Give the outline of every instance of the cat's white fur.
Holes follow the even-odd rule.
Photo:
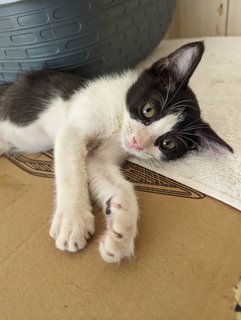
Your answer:
[[[51,149],[53,147],[56,134],[60,126],[62,126],[67,116],[68,108],[67,103],[59,97],[55,97],[51,102],[47,110],[43,112],[38,120],[27,126],[21,127],[14,124],[8,120],[0,121],[0,142],[4,143],[5,147],[0,148],[0,154],[8,151],[13,149],[17,152],[37,152]]]
[[[51,224],[50,234],[55,240],[57,248],[74,252],[85,247],[88,239],[94,232],[94,218],[91,207],[89,192],[105,210],[107,200],[111,199],[111,214],[106,216],[107,222],[107,229],[100,241],[99,248],[102,258],[108,262],[118,262],[123,258],[133,256],[134,248],[134,242],[137,232],[138,208],[136,196],[132,185],[124,179],[120,171],[120,164],[131,154],[144,158],[153,157],[160,158],[160,151],[153,143],[159,134],[163,134],[171,130],[180,119],[180,115],[168,115],[159,121],[149,126],[145,126],[139,122],[130,118],[125,105],[126,91],[136,81],[138,74],[134,71],[127,71],[121,75],[104,77],[89,83],[86,88],[76,92],[70,100],[66,102],[59,97],[53,98],[48,109],[42,113],[37,121],[25,127],[19,127],[7,121],[0,122],[0,154],[5,153],[13,149],[17,151],[32,152],[47,150],[54,147],[55,151],[56,201],[56,210]],[[144,150],[138,151],[131,147],[133,137]]]

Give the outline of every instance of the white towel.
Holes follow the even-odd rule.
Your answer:
[[[159,173],[226,203],[240,210],[241,210],[241,37],[220,37],[216,38],[204,38],[205,45],[206,49],[203,57],[198,67],[190,81],[190,85],[199,100],[202,116],[211,126],[216,132],[220,136],[234,149],[234,153],[215,154],[210,151],[204,151],[197,154],[193,153],[185,158],[170,162],[160,164],[160,167],[153,169]],[[154,61],[172,51],[178,47],[188,42],[195,41],[198,39],[181,39],[176,40],[164,40],[148,59],[141,63],[138,67],[142,68],[149,65]],[[133,161],[146,167],[151,168],[141,162],[133,159]]]

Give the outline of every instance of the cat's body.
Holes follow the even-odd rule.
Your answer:
[[[0,141],[11,141],[6,151],[23,152],[33,152],[47,150],[54,147],[54,143],[58,130],[62,127],[69,121],[73,127],[79,128],[83,133],[93,137],[100,138],[103,136],[110,136],[115,132],[120,132],[126,93],[131,84],[137,79],[137,75],[133,72],[126,73],[121,76],[111,76],[87,82],[83,80],[79,80],[79,84],[67,99],[64,97],[63,88],[59,88],[57,83],[53,83],[52,79],[56,77],[73,77],[73,81],[78,78],[73,74],[67,74],[55,71],[48,71],[46,72],[36,72],[37,78],[33,72],[24,74],[18,81],[23,83],[16,83],[7,88],[0,98],[1,103],[0,114]],[[38,92],[38,88],[39,76],[52,90],[44,94]],[[6,96],[11,97],[7,104],[2,99]],[[32,104],[35,109],[29,107],[34,100]],[[22,98],[24,92],[27,96]],[[34,89],[32,86],[35,81]],[[69,90],[73,87],[70,85]]]
[[[46,150],[55,147],[55,167],[57,198],[56,212],[53,218],[50,234],[55,240],[56,245],[59,249],[74,252],[84,247],[88,238],[94,233],[94,218],[91,212],[89,193],[99,202],[106,214],[107,229],[100,242],[100,250],[102,258],[109,262],[117,262],[132,255],[134,251],[134,241],[137,231],[138,206],[132,185],[123,178],[120,171],[120,164],[130,155],[153,161],[175,159],[194,149],[198,149],[207,144],[221,145],[231,151],[230,147],[220,138],[200,119],[200,110],[195,96],[188,86],[188,81],[200,60],[204,49],[202,43],[193,43],[180,48],[166,58],[158,61],[140,75],[135,71],[127,71],[120,75],[109,76],[91,81],[85,82],[76,75],[60,73],[55,71],[31,73],[22,76],[15,84],[0,88],[0,154],[11,152],[33,152]]]

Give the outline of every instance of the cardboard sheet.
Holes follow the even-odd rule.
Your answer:
[[[9,159],[0,158],[0,193],[1,213],[0,238],[0,318],[4,320],[67,319],[110,319],[215,320],[233,319],[235,302],[232,289],[241,274],[240,246],[241,242],[241,217],[238,211],[220,202],[164,177],[150,172],[144,172],[139,166],[128,163],[123,167],[127,178],[135,182],[142,214],[139,224],[139,234],[136,243],[136,256],[130,261],[125,261],[119,265],[108,264],[101,260],[97,249],[99,238],[104,229],[104,218],[96,208],[96,234],[84,250],[76,254],[65,253],[57,250],[48,234],[50,217],[53,209],[54,185],[52,170],[51,153],[42,155],[20,156]]]

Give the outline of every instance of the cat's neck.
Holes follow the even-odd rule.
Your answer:
[[[138,78],[139,74],[140,73],[135,70],[128,70],[118,75],[110,76],[109,81],[110,79],[110,86],[109,90],[111,90],[111,94],[113,101],[113,128],[112,132],[115,133],[122,130],[122,128],[124,120],[124,115],[126,107],[126,95],[130,87],[135,83]]]
[[[80,89],[74,94],[69,103],[70,107],[69,110],[69,118],[74,126],[82,126],[82,130],[86,132],[87,136],[92,131],[97,137],[107,137],[122,131],[123,120],[126,107],[126,96],[129,89],[136,81],[138,78],[138,73],[134,70],[128,70],[119,74],[106,75],[95,80],[89,81],[85,87]]]

